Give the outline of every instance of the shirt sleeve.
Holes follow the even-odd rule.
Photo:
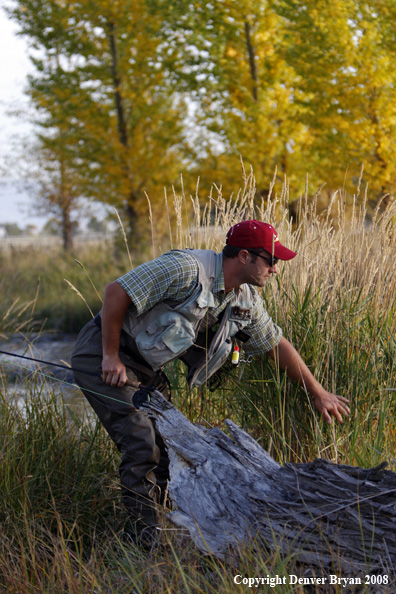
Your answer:
[[[185,252],[170,251],[151,261],[143,263],[116,280],[126,292],[131,299],[137,316],[149,310],[159,302],[168,299],[174,299],[181,302],[193,293],[198,281],[198,264],[196,259]]]
[[[246,332],[250,335],[250,339],[242,346],[246,354],[254,356],[264,354],[278,345],[283,335],[281,328],[274,323],[265,308],[263,302],[255,288],[251,287],[254,300],[254,305],[252,315],[252,321],[246,329]]]

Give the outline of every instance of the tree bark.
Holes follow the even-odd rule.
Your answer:
[[[250,71],[251,76],[252,80],[252,95],[255,102],[259,101],[258,100],[258,74],[257,65],[255,57],[255,50],[251,38],[251,31],[249,21],[245,21],[245,32],[247,49],[249,61]]]
[[[281,466],[252,438],[231,421],[225,421],[231,437],[218,429],[208,429],[193,424],[158,392],[154,392],[149,403],[143,405],[155,419],[156,425],[166,444],[170,460],[170,474],[169,495],[176,508],[169,516],[174,524],[188,530],[197,547],[220,558],[236,555],[240,545],[249,542],[253,547],[282,552],[285,558],[290,554],[296,561],[322,569],[330,568],[348,572],[377,572],[394,576],[396,559],[396,540],[395,536],[396,516],[396,473],[384,470],[386,463],[370,469],[334,464],[321,458],[307,464],[288,464]]]
[[[62,224],[61,222],[62,232],[63,248],[65,252],[70,253],[73,248],[73,226],[71,218],[71,208],[72,200],[70,197],[69,188],[70,184],[68,184],[66,168],[63,158],[61,157],[59,161],[60,167],[60,186],[59,190],[60,194],[60,198],[57,202],[61,210]]]
[[[63,249],[69,254],[73,249],[73,227],[70,215],[70,209],[66,208],[62,208],[62,229]]]
[[[114,91],[114,98],[117,116],[117,123],[120,142],[125,150],[126,159],[124,167],[124,172],[129,187],[132,183],[131,178],[131,173],[128,161],[129,145],[129,139],[126,114],[122,92],[122,78],[119,65],[119,57],[115,22],[108,23],[110,51],[111,55],[111,69]],[[137,227],[137,214],[135,206],[137,198],[134,190],[130,187],[128,194],[126,207],[125,211],[128,217],[130,236]]]

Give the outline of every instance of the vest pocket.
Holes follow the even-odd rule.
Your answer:
[[[213,356],[209,358],[206,364],[198,366],[198,371],[197,367],[189,373],[188,380],[190,387],[194,386],[196,387],[201,385],[214,373],[222,366],[230,354],[232,349],[232,341],[229,337],[220,347]]]
[[[195,337],[195,333],[191,323],[177,313],[173,312],[168,312],[161,315],[137,335],[136,340],[136,344],[139,351],[142,356],[153,369],[157,370],[170,361],[183,353],[194,343]]]

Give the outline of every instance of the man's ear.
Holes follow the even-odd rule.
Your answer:
[[[241,263],[245,265],[248,263],[249,258],[249,254],[248,250],[244,249],[242,250],[240,250],[238,254],[238,258]]]

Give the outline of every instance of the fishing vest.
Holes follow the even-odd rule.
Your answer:
[[[210,250],[178,250],[194,257],[198,265],[198,283],[192,294],[181,303],[171,299],[158,303],[149,311],[137,316],[127,311],[123,326],[128,347],[138,353],[155,371],[159,371],[168,363],[175,359],[180,359],[186,363],[188,368],[187,380],[190,387],[201,385],[224,364],[232,349],[232,337],[245,328],[251,320],[253,305],[253,296],[251,288],[246,284],[235,290],[233,298],[217,318],[209,311],[215,307],[213,288],[217,275],[216,266],[222,266],[222,257]]]

